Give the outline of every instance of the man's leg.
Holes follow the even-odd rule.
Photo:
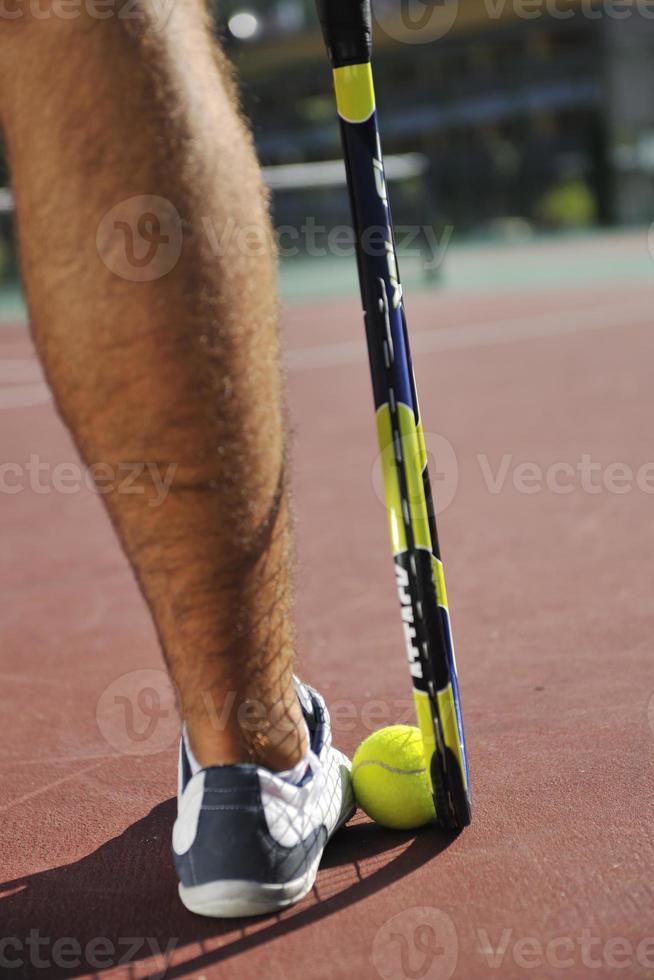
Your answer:
[[[174,0],[167,25],[151,28],[135,32],[131,19],[93,19],[86,11],[71,21],[54,15],[32,22],[24,18],[0,25],[0,105],[17,206],[21,258],[35,340],[58,404],[84,459],[104,477],[129,462],[156,464],[158,474],[175,474],[163,501],[147,469],[139,479],[140,495],[113,490],[103,497],[153,615],[197,760],[203,765],[255,760],[277,770],[297,764],[306,750],[305,728],[292,684],[293,640],[290,617],[289,526],[274,260],[265,192],[251,142],[235,107],[230,79],[210,38],[200,0]],[[173,207],[140,197],[154,194],[173,205],[182,220],[181,254],[170,270],[167,266],[178,232]],[[104,219],[109,211],[132,197],[138,199]]]

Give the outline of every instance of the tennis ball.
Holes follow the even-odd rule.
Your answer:
[[[371,734],[358,747],[352,760],[352,778],[356,799],[361,808],[376,822],[386,827],[396,829],[412,829],[423,825],[436,818],[420,730],[416,727],[405,725],[394,725],[379,730]]]

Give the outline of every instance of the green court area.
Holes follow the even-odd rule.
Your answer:
[[[651,282],[654,276],[654,234],[645,227],[634,230],[548,236],[518,237],[510,241],[484,241],[462,244],[452,241],[436,257],[440,264],[434,264],[432,255],[421,255],[417,248],[400,255],[400,271],[406,294],[425,288],[471,292],[484,292],[498,290],[591,285],[610,282]],[[351,257],[324,256],[317,258],[298,258],[281,264],[281,291],[286,301],[354,294],[358,291],[355,265]],[[433,268],[425,268],[425,261]]]
[[[478,292],[539,288],[550,286],[560,288],[617,282],[648,283],[654,279],[654,231],[645,227],[638,229],[550,236],[517,237],[512,240],[484,241],[463,244],[451,241],[436,252],[421,251],[417,246],[404,251],[400,258],[402,279],[406,293],[428,289],[473,293]],[[284,259],[280,264],[280,286],[283,299],[286,303],[358,294],[356,267],[351,255],[325,255]],[[26,319],[26,309],[19,285],[9,281],[0,287],[0,323],[16,323]]]
[[[21,289],[17,283],[11,281],[0,284],[0,323],[4,323],[15,324],[26,319],[26,309]]]

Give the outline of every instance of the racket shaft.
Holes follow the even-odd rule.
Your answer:
[[[389,526],[407,654],[413,683],[416,711],[428,759],[435,749],[443,755],[448,747],[460,768],[466,790],[468,783],[467,763],[456,683],[456,672],[445,586],[439,551],[427,465],[427,458],[413,375],[398,266],[376,114],[371,66],[367,63],[335,68],[334,79],[352,213],[357,245],[357,262],[364,313]]]

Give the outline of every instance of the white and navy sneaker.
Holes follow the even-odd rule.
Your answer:
[[[330,837],[352,816],[356,808],[350,778],[351,761],[332,746],[329,715],[322,697],[314,690],[296,680],[296,687],[309,733],[310,743],[306,770],[297,783],[282,775],[252,764],[214,766],[192,773],[190,754],[183,737],[180,744],[178,814],[173,831],[173,852],[179,880],[179,894],[184,905],[192,912],[209,916],[228,917],[262,914],[281,910],[307,895],[314,883],[323,851]]]

